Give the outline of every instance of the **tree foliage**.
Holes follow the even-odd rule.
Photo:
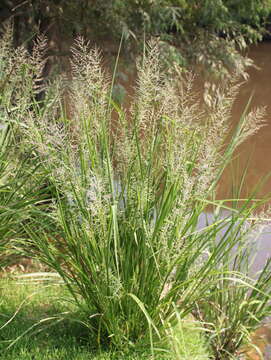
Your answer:
[[[15,17],[15,35],[18,43],[29,39],[38,30],[45,32],[50,38],[53,32],[57,34],[59,43],[72,39],[76,35],[80,34],[87,38],[91,38],[96,40],[103,39],[118,42],[123,34],[128,54],[136,50],[142,41],[154,36],[159,38],[166,54],[174,60],[185,65],[197,64],[212,71],[226,72],[230,69],[235,68],[241,72],[245,70],[246,61],[236,50],[242,50],[249,44],[260,41],[267,32],[271,9],[271,0],[248,0],[244,1],[226,0],[133,0],[126,1],[118,0],[84,0],[80,1],[66,0],[3,0],[0,10],[0,18]]]

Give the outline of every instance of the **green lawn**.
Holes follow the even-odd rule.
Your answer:
[[[30,282],[23,279],[17,279],[10,277],[3,277],[0,281],[0,290],[1,294],[0,307],[0,352],[5,360],[72,360],[84,360],[88,359],[99,360],[119,359],[134,360],[151,359],[151,353],[137,350],[121,353],[103,350],[97,350],[97,343],[80,323],[72,321],[72,318],[80,320],[80,316],[76,314],[74,306],[68,300],[68,295],[63,286],[54,281]],[[178,342],[182,345],[178,356],[168,352],[164,355],[160,353],[155,354],[155,360],[178,359],[181,354],[182,359],[200,360],[209,359],[202,335],[190,326],[189,331],[185,330],[180,333]],[[54,317],[64,312],[67,313],[64,320],[58,322]],[[4,328],[3,326],[17,312],[16,316]],[[7,350],[7,347],[17,338],[17,342]]]

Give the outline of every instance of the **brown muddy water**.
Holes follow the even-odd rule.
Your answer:
[[[218,193],[218,198],[223,199],[227,199],[232,197],[232,186],[233,182],[239,187],[242,174],[247,168],[241,196],[246,197],[258,186],[259,187],[256,198],[271,197],[271,42],[266,42],[250,48],[249,56],[254,60],[257,69],[253,68],[249,70],[249,79],[246,84],[242,86],[240,92],[233,109],[233,122],[237,123],[248,102],[251,95],[252,95],[251,107],[266,106],[266,125],[237,149],[237,158],[232,165],[227,168],[220,182]],[[264,265],[268,257],[271,256],[271,223],[260,236],[257,241],[258,250],[253,267],[253,272],[261,269]],[[268,174],[269,176],[262,185],[258,185]],[[267,204],[271,205],[271,200]]]
[[[254,188],[260,186],[255,197],[260,198],[268,197],[271,199],[271,42],[266,42],[251,48],[249,54],[257,67],[249,69],[249,80],[241,87],[240,92],[233,109],[233,123],[237,124],[252,94],[251,108],[262,106],[266,106],[266,125],[239,147],[236,153],[236,159],[231,166],[227,168],[223,175],[219,185],[218,194],[218,199],[226,199],[233,198],[233,182],[238,189],[242,175],[246,170],[246,174],[242,189],[241,197],[247,198]],[[253,274],[263,268],[266,261],[271,255],[271,220],[270,223],[256,241],[258,247],[254,263],[252,269]],[[259,185],[262,180],[269,175],[263,184]],[[203,226],[203,220],[201,220],[199,225]],[[271,200],[267,204],[271,205]],[[212,217],[211,213],[207,215]]]
[[[251,107],[266,106],[266,125],[256,134],[247,140],[237,151],[238,157],[233,166],[228,168],[225,173],[220,184],[218,195],[220,199],[230,198],[232,193],[232,187],[233,179],[237,186],[240,181],[241,175],[247,167],[247,170],[244,184],[242,194],[245,197],[261,182],[266,175],[271,174],[271,42],[266,42],[253,47],[250,50],[249,55],[254,61],[258,69],[252,68],[249,71],[249,79],[246,84],[241,87],[240,92],[235,104],[233,111],[233,122],[237,123],[249,100],[252,95]],[[263,197],[271,193],[271,176],[259,188],[258,196]]]

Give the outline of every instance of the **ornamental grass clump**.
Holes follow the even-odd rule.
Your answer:
[[[61,275],[79,309],[85,316],[84,324],[95,334],[98,344],[110,344],[119,348],[149,341],[154,350],[154,341],[163,336],[163,326],[177,309],[181,318],[192,312],[218,280],[219,264],[239,242],[239,237],[222,237],[220,241],[216,240],[219,231],[228,226],[229,220],[218,219],[216,223],[199,230],[197,226],[200,216],[214,195],[216,184],[237,146],[262,125],[262,112],[255,112],[243,116],[233,136],[226,142],[230,129],[231,108],[239,85],[234,81],[219,89],[210,99],[208,107],[200,105],[193,92],[193,77],[176,68],[175,78],[166,76],[161,69],[156,43],[149,44],[142,59],[138,61],[138,81],[129,111],[121,108],[112,99],[112,86],[102,67],[99,51],[93,49],[82,39],[78,37],[72,50],[71,65],[71,82],[60,78],[42,88],[42,101],[38,102],[34,92],[27,92],[31,97],[31,106],[25,108],[24,119],[12,118],[19,130],[22,143],[18,151],[31,151],[31,160],[40,162],[49,184],[55,189],[56,195],[48,212],[37,211],[25,228],[30,236],[29,249],[41,260]],[[69,119],[61,107],[64,84],[69,101]],[[34,71],[31,76],[33,90],[37,78]],[[38,71],[40,61],[32,62],[32,67]],[[43,49],[43,40],[37,45]],[[241,220],[245,215],[239,211]]]
[[[40,194],[33,189],[30,189],[27,185],[28,176],[32,176],[36,169],[32,167],[26,167],[24,162],[18,163],[15,159],[11,166],[10,161],[12,158],[12,139],[11,130],[3,125],[0,131],[0,205],[1,203],[0,212],[0,269],[16,260],[16,256],[13,250],[14,240],[23,237],[24,233],[23,227],[20,225],[30,217],[30,213],[31,205],[38,202],[38,199]]]
[[[0,270],[6,265],[17,260],[14,240],[26,238],[26,233],[22,225],[27,222],[30,218],[33,205],[41,204],[44,199],[44,192],[41,186],[44,176],[40,170],[38,158],[30,160],[31,155],[28,151],[20,152],[20,156],[18,156],[18,150],[24,145],[20,138],[18,123],[22,125],[29,108],[29,104],[32,98],[33,94],[38,94],[42,88],[38,85],[40,72],[38,69],[41,63],[44,63],[41,42],[35,56],[35,48],[32,58],[23,48],[13,49],[12,44],[12,28],[9,23],[5,28],[3,36],[0,40]],[[32,64],[36,62],[35,73]]]

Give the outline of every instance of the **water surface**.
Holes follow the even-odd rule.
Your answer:
[[[238,150],[239,157],[234,166],[234,171],[237,176],[234,182],[239,183],[242,172],[248,167],[242,195],[247,196],[259,183],[267,174],[271,173],[271,42],[266,42],[253,47],[249,50],[249,55],[254,61],[258,69],[253,68],[249,70],[249,80],[245,85],[241,87],[240,92],[233,109],[233,122],[237,123],[251,95],[252,95],[251,107],[266,106],[266,117],[265,115],[266,124],[259,132],[247,140]],[[231,198],[233,174],[232,168],[228,168],[224,175],[220,184],[219,198]],[[259,196],[265,196],[271,192],[271,176],[260,189]]]

